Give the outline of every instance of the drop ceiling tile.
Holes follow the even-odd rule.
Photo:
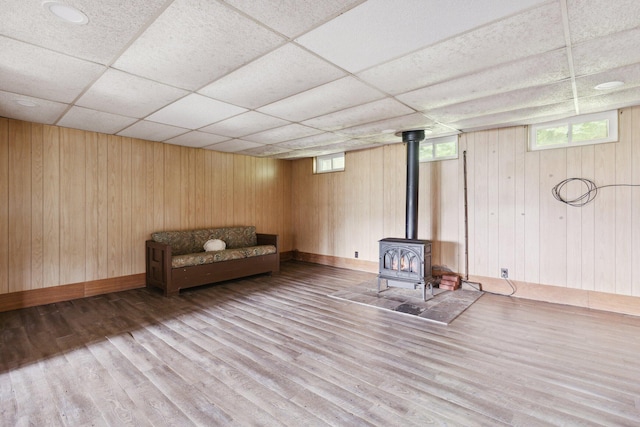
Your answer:
[[[491,68],[455,79],[449,80],[395,96],[401,101],[420,111],[428,112],[432,108],[436,108],[510,91],[556,82],[570,78],[566,49],[560,49]]]
[[[640,98],[640,87],[635,86],[627,89],[601,93],[602,94],[586,97],[581,97],[578,101],[581,114],[600,112],[638,105],[638,101]]]
[[[241,151],[240,154],[257,157],[269,157],[278,154],[289,152],[291,150],[273,145],[265,145],[263,146],[257,147]]]
[[[318,134],[307,137],[292,140],[275,144],[278,146],[290,149],[301,149],[320,146],[333,144],[337,143],[342,142],[348,139],[346,137],[327,132],[327,133]]]
[[[295,123],[246,136],[242,139],[263,144],[272,144],[285,141],[302,138],[308,136],[320,133],[322,131]]]
[[[359,150],[367,148],[372,148],[381,146],[381,144],[361,139],[351,139],[338,143],[324,146],[320,147],[315,147],[318,151],[324,154],[328,154],[337,152]]]
[[[573,116],[576,114],[573,100],[554,104],[555,105],[536,106],[513,111],[509,111],[486,115],[478,116],[446,124],[466,132],[485,129],[497,128],[516,125],[522,125],[553,120],[565,117]]]
[[[365,141],[373,145],[371,147],[379,147],[385,145],[399,144],[403,143],[401,136],[387,135],[376,135],[374,136],[364,138],[360,138],[361,141]],[[383,137],[385,136],[388,138]]]
[[[53,124],[58,120],[68,107],[68,104],[61,103],[17,94],[9,92],[0,91],[0,117],[5,117],[20,120],[46,124]],[[34,104],[32,106],[20,105],[17,101]]]
[[[399,102],[391,98],[386,98],[325,115],[302,122],[302,124],[324,130],[328,131],[332,131],[389,118],[410,114],[414,112],[414,110]]]
[[[429,139],[437,137],[459,134],[460,132],[456,129],[446,125],[437,123],[434,123],[425,128],[425,138]],[[380,133],[360,138],[368,141],[381,144],[387,144],[402,143],[402,136],[394,133]]]
[[[360,139],[361,143],[399,143],[402,139],[387,131],[430,127],[433,136],[454,132],[458,127],[469,130],[535,123],[570,116],[577,112],[567,86],[548,88],[547,84],[570,81],[559,0],[491,3],[497,10],[474,12],[488,0],[473,3],[452,27],[446,16],[465,2],[444,6],[433,0],[423,0],[413,12],[429,8],[438,25],[410,29],[389,24],[417,0],[400,4],[386,0],[313,2],[309,0],[254,3],[247,0],[168,0],[95,2],[72,0],[90,15],[90,25],[75,27],[50,18],[39,1],[5,0],[0,7],[0,116],[154,140],[177,139],[173,143],[191,146],[215,146],[240,151],[258,147],[254,156],[297,147],[271,157],[296,158],[332,145],[335,151],[348,138]],[[580,114],[636,105],[640,102],[640,27],[636,20],[640,6],[636,1],[567,0],[572,54]],[[397,8],[381,28],[373,24],[382,17],[373,13],[371,21],[327,34],[333,22],[351,22],[351,14],[382,10],[392,4]],[[356,78],[348,77],[346,69],[328,61],[343,57],[360,42],[364,45],[354,56],[345,58],[356,69],[369,61],[387,57],[386,62],[361,71]],[[106,67],[124,50],[123,62],[157,77],[149,77]],[[605,92],[594,91],[593,86],[606,80],[625,80],[624,87]],[[330,45],[312,44],[355,31],[358,40],[346,39]],[[185,129],[163,121],[163,114],[198,131],[176,139]],[[39,103],[31,109],[14,103],[14,95]],[[186,108],[165,105],[186,96]],[[283,17],[277,10],[295,4],[295,9]],[[358,31],[358,25],[371,27],[375,34]],[[403,45],[398,51],[384,50],[395,43]],[[310,49],[289,40],[298,36]],[[138,120],[154,112],[156,121]],[[160,80],[169,75],[181,86]],[[411,32],[417,40],[406,40],[402,34]],[[423,113],[407,115],[407,106]],[[391,38],[383,43],[374,42],[378,36]],[[189,95],[189,90],[201,89],[200,95]],[[221,11],[222,22],[210,14]],[[223,101],[212,109],[208,102]],[[223,46],[230,39],[236,46]],[[332,57],[319,57],[326,50]],[[413,15],[402,22],[412,23]],[[444,14],[438,10],[451,6]]]
[[[637,48],[640,43],[640,27],[636,29],[608,36],[574,45],[572,49],[575,72],[576,76],[598,73],[603,71],[628,65],[635,63],[640,62],[640,49]]]
[[[332,146],[325,146],[327,147],[310,148],[312,149],[294,150],[279,154],[273,155],[273,158],[289,160],[297,159],[302,158],[310,158],[334,153],[345,152],[344,148],[337,146],[333,148],[328,148]]]
[[[289,124],[291,122],[253,111],[249,111],[213,124],[199,129],[202,131],[226,136],[236,138]]]
[[[191,94],[169,105],[147,117],[148,120],[190,129],[196,129],[244,112],[247,110],[242,108],[196,94]]]
[[[139,118],[144,117],[172,102],[188,94],[187,91],[155,82],[110,68],[88,89],[76,103],[77,105],[97,110]]]
[[[343,12],[364,1],[365,0],[325,0],[321,1],[313,0],[282,0],[275,2],[267,2],[251,0],[225,0],[225,1],[273,29],[289,37],[294,37]]]
[[[195,90],[260,56],[272,50],[284,42],[283,38],[219,2],[204,0],[175,0],[121,56],[114,64],[114,67],[147,78],[186,89]]]
[[[542,0],[531,0],[514,2],[510,0],[481,0],[458,2],[450,2],[415,0],[369,0],[310,32],[298,38],[297,42],[349,71],[354,73],[408,53],[514,13],[521,11],[542,2]]]
[[[164,141],[171,144],[198,148],[208,146],[229,140],[228,137],[197,131],[192,131]]]
[[[233,104],[249,108],[257,108],[303,91],[337,79],[347,74],[343,71],[303,49],[293,44],[288,44],[248,64],[214,82],[197,92]]]
[[[376,134],[364,137],[365,138],[358,138],[370,142],[381,144],[385,144],[402,143],[402,137],[398,136],[393,133],[382,133],[380,134]],[[426,136],[428,131],[425,131]]]
[[[310,150],[294,150],[286,152],[279,154],[273,155],[272,158],[284,160],[292,160],[296,159],[313,157],[316,155]]]
[[[479,115],[479,114],[486,115],[515,110],[520,110],[538,105],[552,105],[573,99],[573,93],[571,81],[566,81],[549,85],[522,89],[518,90],[494,95],[465,102],[431,109],[427,112],[428,116],[436,121],[444,123],[456,122]]]
[[[578,97],[581,98],[592,96],[598,96],[619,91],[628,90],[635,87],[640,86],[640,63],[636,63],[628,66],[617,68],[600,73],[579,77],[575,79]],[[613,81],[623,81],[624,85],[620,87],[604,91],[595,89],[596,85]]]
[[[459,129],[440,123],[436,123],[429,127],[431,128],[426,133],[426,138],[428,139],[445,136],[455,135],[460,133]]]
[[[147,121],[140,121],[119,132],[117,135],[153,141],[163,141],[185,133],[190,131],[188,129]]]
[[[640,3],[636,0],[618,0],[614,1],[592,0],[567,0],[567,9],[571,41],[575,44],[592,39],[631,29],[638,26],[638,18],[640,15]]]
[[[339,148],[332,151],[328,150],[305,149],[307,150],[294,150],[287,152],[279,154],[274,155],[273,157],[279,159],[290,160],[302,158],[310,158],[322,155],[334,153],[339,152],[343,152]]]
[[[228,152],[237,152],[261,146],[262,144],[257,143],[249,141],[238,139],[234,139],[219,143],[208,146],[203,147],[203,148],[215,151]]]
[[[400,131],[418,129],[425,129],[433,126],[434,122],[433,120],[420,113],[414,113],[409,115],[388,119],[344,129],[336,132],[338,134],[348,136],[354,138],[362,138],[382,134],[393,134]]]
[[[358,76],[378,88],[394,95],[430,85],[491,67],[564,47],[565,43],[560,7],[557,3],[553,2],[460,35],[362,72]]]
[[[352,77],[346,77],[329,83],[262,107],[259,111],[291,121],[301,121],[379,99],[385,95]]]
[[[0,32],[12,38],[101,64],[109,64],[117,55],[145,25],[163,9],[166,0],[150,0],[140,1],[120,0],[98,1],[68,1],[86,14],[90,21],[85,25],[75,25],[65,22],[48,11],[43,5],[44,1],[3,0],[0,5],[0,14],[2,18]]]
[[[61,54],[48,50],[0,36],[0,89],[48,100],[69,103],[73,101],[83,90],[90,83],[107,69],[103,66]]]
[[[80,107],[72,107],[56,124],[60,126],[109,134],[115,134],[134,123],[136,119],[119,115],[97,111]]]

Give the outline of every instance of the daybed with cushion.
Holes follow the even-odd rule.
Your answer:
[[[146,240],[146,285],[161,288],[166,296],[177,295],[181,289],[264,273],[279,272],[279,261],[278,234],[257,234],[254,226],[243,226],[181,231],[168,231],[152,233],[151,240]]]

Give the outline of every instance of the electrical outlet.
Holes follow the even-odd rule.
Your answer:
[[[501,268],[501,278],[506,279],[508,278],[508,269],[506,268]]]
[[[358,251],[355,251],[354,257],[357,258],[359,257],[359,255]]]

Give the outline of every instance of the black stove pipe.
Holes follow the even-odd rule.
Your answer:
[[[412,130],[402,132],[402,140],[406,143],[407,149],[407,169],[406,192],[406,239],[418,239],[418,209],[419,165],[419,145],[425,136],[424,130]]]

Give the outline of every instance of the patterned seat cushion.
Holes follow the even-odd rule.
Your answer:
[[[211,263],[251,257],[276,253],[276,247],[272,245],[260,245],[258,246],[252,246],[243,248],[227,249],[219,251],[201,252],[172,256],[172,268],[178,268]]]

